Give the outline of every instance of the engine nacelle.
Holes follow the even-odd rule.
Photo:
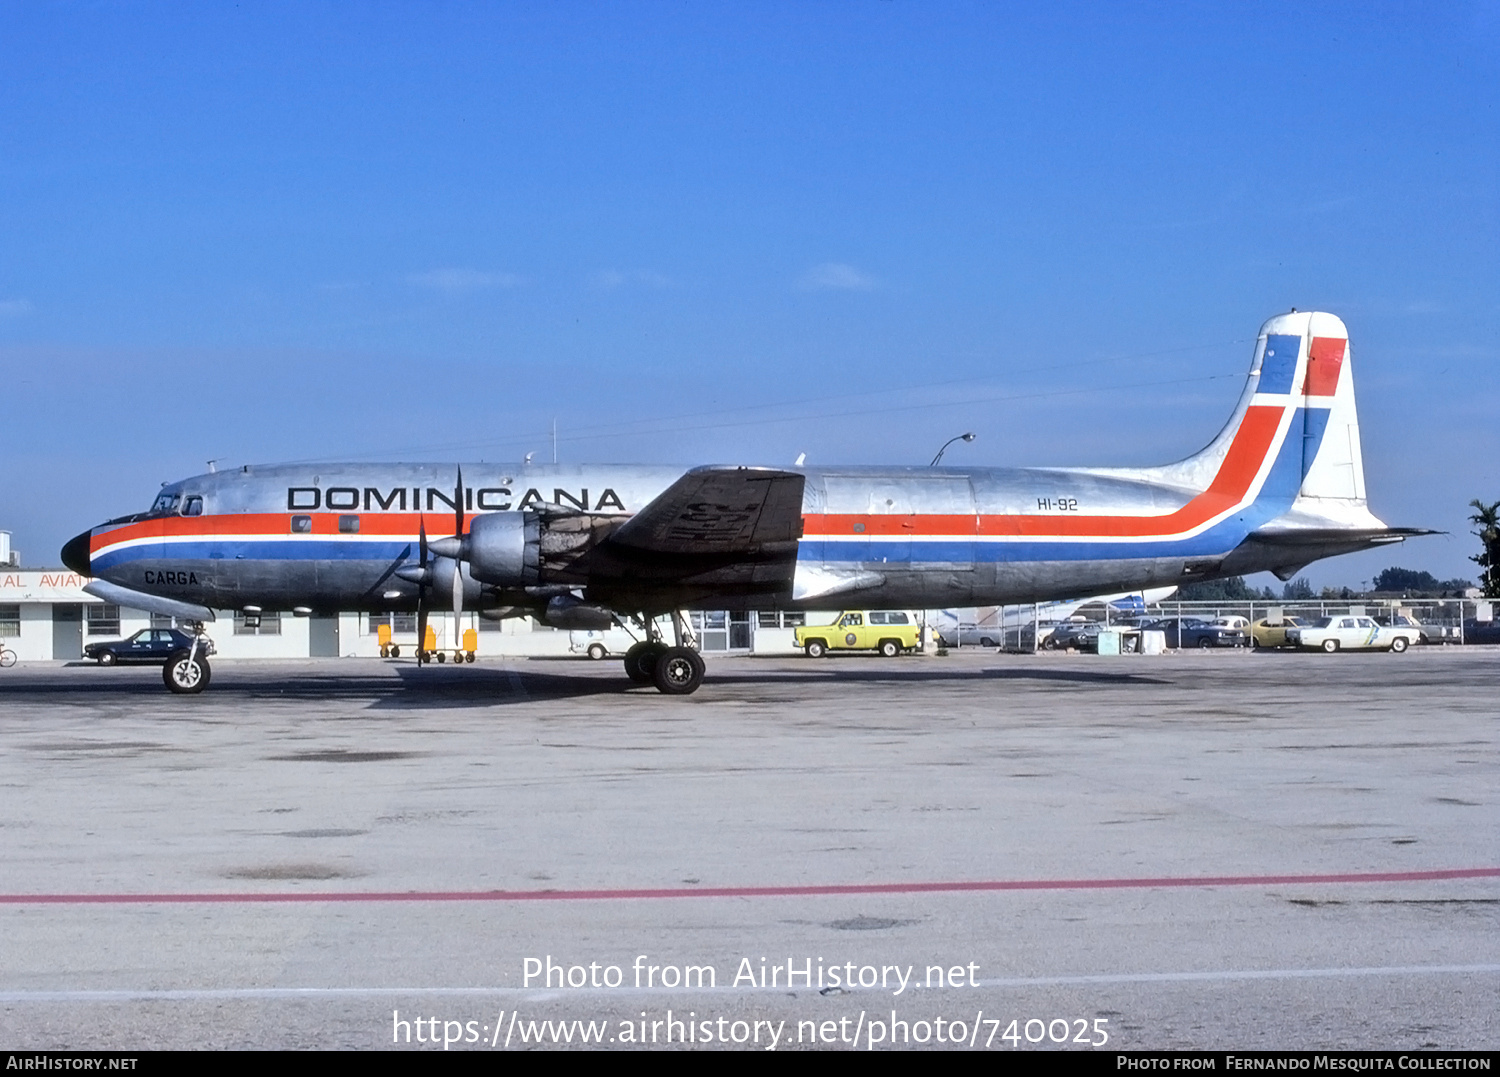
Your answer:
[[[551,627],[562,629],[603,631],[614,626],[615,618],[609,611],[587,603],[570,595],[560,595],[551,598],[540,616],[541,621]]]
[[[504,511],[475,516],[464,540],[464,555],[473,578],[482,582],[510,588],[517,588],[535,585],[540,579],[541,545],[541,521],[536,513],[525,511]]]

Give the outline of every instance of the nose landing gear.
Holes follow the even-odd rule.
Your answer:
[[[190,648],[177,651],[170,656],[163,669],[163,679],[166,686],[171,692],[178,694],[198,694],[208,687],[211,677],[211,670],[206,656],[199,653],[203,627],[200,621],[187,626],[193,633],[193,642]]]

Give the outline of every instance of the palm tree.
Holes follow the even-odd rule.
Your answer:
[[[1483,529],[1472,533],[1480,538],[1483,545],[1483,553],[1470,558],[1484,570],[1480,579],[1480,584],[1486,597],[1500,597],[1500,501],[1486,505],[1475,498],[1469,504],[1478,511],[1468,518]]]

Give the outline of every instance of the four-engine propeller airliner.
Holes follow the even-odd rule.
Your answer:
[[[705,673],[684,609],[925,608],[1023,603],[1170,585],[1265,570],[1287,579],[1312,561],[1430,532],[1386,527],[1367,507],[1347,331],[1333,314],[1296,312],[1273,317],[1261,328],[1245,390],[1229,423],[1205,449],[1172,465],[1144,468],[703,467],[428,465],[247,466],[165,485],[149,511],[109,521],[72,539],[62,550],[67,567],[94,578],[89,591],[111,603],[209,621],[213,610],[418,611],[420,640],[431,603],[494,617],[529,615],[561,628],[596,628],[633,621],[645,637],[624,657],[627,675],[671,695],[696,691]],[[207,661],[193,649],[169,661],[164,679],[175,691],[199,691],[208,681]],[[668,614],[676,636],[669,645],[657,624]]]

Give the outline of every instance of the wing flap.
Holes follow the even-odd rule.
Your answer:
[[[793,552],[801,534],[804,475],[767,468],[710,466],[690,470],[611,535],[609,544],[652,553],[706,557],[756,557]]]

